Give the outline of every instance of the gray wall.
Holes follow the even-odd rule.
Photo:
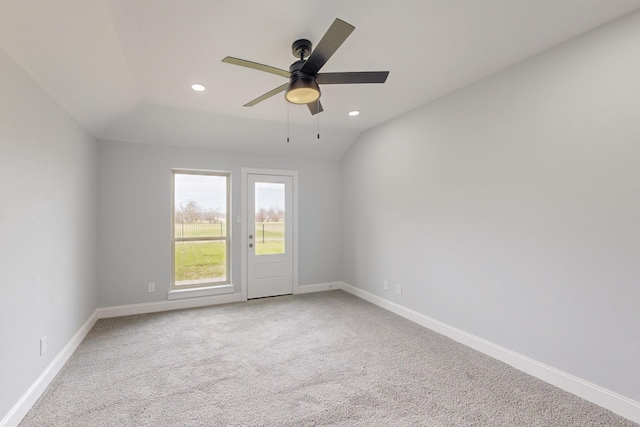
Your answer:
[[[636,13],[470,86],[362,135],[343,160],[343,279],[350,284],[640,402],[640,106],[640,13]],[[383,290],[383,279],[403,285],[403,295]]]
[[[240,212],[240,169],[245,167],[296,170],[299,174],[299,285],[337,281],[341,279],[340,238],[341,162],[331,160],[307,160],[291,158],[259,156],[202,149],[195,149],[103,141],[99,141],[99,306],[110,306],[157,301],[166,301],[171,279],[171,242],[170,238],[171,216],[171,168],[224,170],[232,172],[232,279],[236,292],[240,292],[240,225],[234,219]],[[156,282],[156,293],[148,293],[147,287],[148,282]]]
[[[97,223],[96,170],[96,142],[2,50],[0,50],[0,346],[0,419],[2,419],[95,310],[97,299],[96,276]],[[43,356],[39,356],[39,339],[46,334],[49,349]]]
[[[98,307],[166,300],[170,277],[170,168],[229,169],[233,175],[233,215],[239,214],[240,167],[251,167],[299,170],[300,185],[300,285],[341,280],[616,392],[640,401],[640,285],[640,101],[640,55],[640,14],[636,13],[368,132],[350,150],[343,162],[259,156],[215,151],[102,141],[98,143],[76,122],[0,49],[0,234],[0,417],[4,416]],[[234,222],[233,282],[239,284],[239,225]],[[383,279],[404,285],[403,296],[382,290]],[[39,338],[48,336],[49,351],[39,356]],[[147,293],[147,282],[157,283],[156,293]]]

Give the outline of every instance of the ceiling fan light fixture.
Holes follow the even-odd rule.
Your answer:
[[[297,78],[299,79],[292,80],[285,92],[285,97],[288,102],[295,104],[308,104],[318,100],[321,94],[320,89],[318,85],[313,78]]]
[[[288,71],[267,65],[228,56],[222,59],[223,62],[256,70],[280,76],[289,79],[289,82],[285,83],[245,104],[244,107],[251,107],[277,94],[284,92],[286,101],[295,104],[306,104],[311,114],[315,115],[323,111],[323,107],[320,101],[321,94],[319,85],[330,84],[358,84],[385,83],[390,71],[337,72],[319,73],[325,64],[353,31],[355,27],[340,19],[336,18],[313,51],[312,44],[308,39],[297,39],[292,45],[292,53],[297,61],[290,65]]]

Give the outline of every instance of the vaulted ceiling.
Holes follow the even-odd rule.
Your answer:
[[[348,0],[252,0],[0,0],[0,46],[97,139],[190,146],[279,155],[341,158],[360,133],[473,82],[640,8],[640,0]],[[306,106],[288,105],[281,93],[251,108],[242,105],[287,81],[281,77],[220,62],[227,55],[287,69],[293,61],[291,42],[304,37],[316,44],[337,16],[357,28],[321,71],[325,72],[390,70],[386,84],[328,85],[321,87],[324,112],[312,117]],[[198,93],[189,88],[194,83],[204,84],[208,90]],[[350,110],[362,111],[358,117],[348,117]],[[321,140],[315,139],[319,125]]]

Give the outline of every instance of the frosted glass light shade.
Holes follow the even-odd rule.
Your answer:
[[[285,93],[285,97],[288,102],[296,104],[307,104],[315,101],[320,98],[320,89],[314,79],[310,78],[299,78],[292,81],[287,89]]]

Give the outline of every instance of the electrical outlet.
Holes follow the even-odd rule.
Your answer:
[[[44,336],[40,339],[40,355],[43,355],[47,350],[47,338],[48,337]]]
[[[402,295],[402,285],[400,284],[396,284],[396,293],[400,295],[401,293]]]
[[[155,283],[149,283],[148,286],[148,292],[155,292]]]
[[[389,290],[389,281],[385,280],[383,283],[383,286],[384,290]]]

